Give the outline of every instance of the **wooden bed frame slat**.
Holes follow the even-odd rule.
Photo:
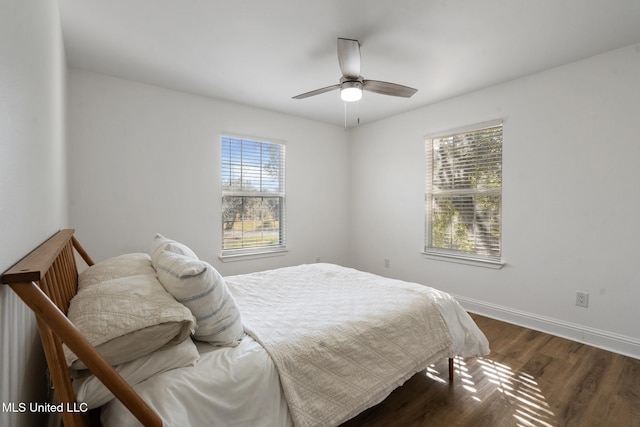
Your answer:
[[[161,419],[137,394],[129,385],[87,340],[66,316],[70,301],[77,292],[77,268],[73,252],[74,248],[89,265],[94,265],[92,260],[73,235],[74,230],[61,230],[37,248],[2,275],[1,280],[3,284],[8,284],[32,310],[36,314],[38,326],[57,400],[71,410],[61,413],[65,427],[89,426],[91,420],[83,413],[74,411],[77,406],[62,347],[62,341],[71,349],[100,380],[134,415],[145,426],[162,426]]]
[[[72,235],[72,241],[74,248],[83,259],[88,265],[93,265],[94,261],[93,260],[78,241],[74,235]]]

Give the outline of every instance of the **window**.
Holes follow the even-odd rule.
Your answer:
[[[501,263],[501,210],[502,188],[502,125],[499,121],[478,126],[427,139],[425,144],[427,169],[426,184],[426,239],[425,254],[475,259],[495,263]]]
[[[222,255],[229,255],[266,252],[284,249],[285,245],[285,144],[226,136],[222,136],[221,164],[222,178],[222,220],[223,228]]]

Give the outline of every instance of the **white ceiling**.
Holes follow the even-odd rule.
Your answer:
[[[73,67],[295,115],[338,125],[344,125],[345,108],[336,91],[301,100],[292,100],[291,96],[337,83],[340,77],[335,41],[339,37],[358,39],[361,44],[362,66],[361,73],[365,78],[393,82],[417,88],[419,92],[409,99],[366,93],[360,102],[348,106],[349,123],[357,116],[365,123],[620,47],[640,43],[640,0],[270,0],[58,0],[68,63]]]

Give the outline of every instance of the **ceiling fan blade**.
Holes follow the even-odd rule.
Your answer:
[[[350,79],[357,79],[360,75],[361,62],[360,51],[360,46],[357,40],[338,38],[337,44],[338,50],[338,57],[340,69],[344,77]]]
[[[315,90],[308,92],[292,97],[292,99],[301,99],[317,95],[334,90],[340,88],[340,84],[335,84],[337,85],[334,85]]]
[[[380,94],[393,96],[404,97],[408,98],[417,92],[417,89],[393,83],[386,82],[373,80],[363,80],[363,89],[372,92]]]

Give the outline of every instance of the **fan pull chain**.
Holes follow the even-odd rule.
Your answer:
[[[347,106],[348,102],[344,100],[344,129],[347,130]],[[360,101],[357,101],[357,107],[356,114],[357,116],[356,121],[356,125],[359,126],[360,122]]]
[[[344,101],[344,129],[347,130],[347,103],[348,102]]]

